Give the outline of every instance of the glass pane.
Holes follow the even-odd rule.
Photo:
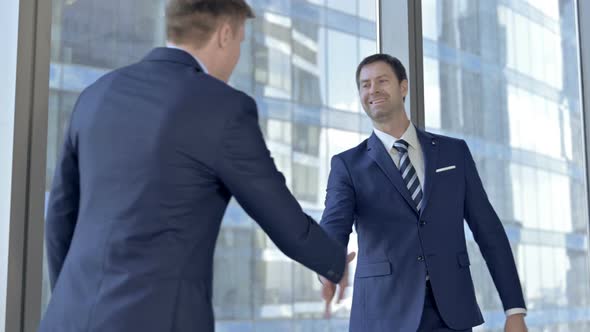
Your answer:
[[[0,3],[0,20],[4,26],[0,35],[5,50],[0,53],[0,331],[4,331],[5,325],[7,285],[8,250],[9,240],[12,172],[14,123],[15,111],[15,92],[16,76],[19,5],[19,0],[11,0]]]
[[[373,1],[271,0],[267,1],[249,1],[258,17],[248,23],[241,58],[229,84],[255,97],[259,108],[260,125],[277,166],[283,173],[287,183],[306,211],[317,219],[322,213],[330,156],[361,142],[359,104],[357,98],[354,73],[360,57],[376,50],[375,21],[367,17],[374,9]],[[336,311],[337,319],[320,322],[324,310],[316,275],[286,258],[236,203],[232,201],[227,209],[218,240],[214,261],[215,274],[213,302],[218,331],[341,331],[347,329],[351,295]],[[47,191],[50,185],[65,126],[80,91],[110,70],[140,60],[152,47],[165,45],[163,11],[165,0],[54,0],[53,13],[47,164]],[[50,298],[45,276],[44,303]]]
[[[328,30],[327,38],[328,40],[327,47],[329,56],[328,67],[328,79],[329,83],[328,90],[328,94],[329,106],[334,109],[357,112],[360,112],[358,97],[358,93],[351,93],[357,91],[355,80],[355,71],[359,61],[358,58],[359,51],[353,52],[354,49],[359,50],[358,39],[352,35],[334,30]]]
[[[351,15],[356,15],[357,11],[357,0],[327,0],[327,7],[340,11],[344,12]],[[371,1],[365,0],[362,2],[369,2]]]
[[[427,130],[465,139],[470,146],[489,197],[508,233],[516,260],[529,312],[527,319],[532,331],[590,331],[590,298],[588,260],[588,218],[584,152],[584,130],[582,121],[578,58],[579,51],[576,31],[575,0],[517,1],[489,0],[460,1],[448,0],[423,0],[425,117]],[[502,328],[504,320],[501,303],[486,266],[471,236],[469,247],[474,261],[472,265],[478,299],[486,320],[485,325],[478,331],[495,331]]]
[[[368,20],[372,21],[376,21],[376,2],[378,1],[372,0],[361,0],[363,1],[359,1],[359,16]]]
[[[57,158],[60,152],[64,133],[72,110],[80,92],[98,78],[113,69],[139,60],[154,46],[163,45],[165,34],[163,16],[165,1],[157,0],[129,0],[125,1],[113,0],[96,1],[92,0],[71,1],[67,0],[54,0],[52,4],[51,57],[50,67],[47,153],[46,194],[49,192]],[[49,284],[46,261],[44,267],[42,302],[43,312],[50,298]]]

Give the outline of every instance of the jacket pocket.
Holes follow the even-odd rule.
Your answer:
[[[391,262],[380,262],[378,263],[363,264],[357,266],[356,271],[355,277],[358,278],[375,277],[380,276],[391,275],[392,273]]]

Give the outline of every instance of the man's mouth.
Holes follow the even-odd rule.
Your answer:
[[[381,98],[380,99],[376,99],[369,102],[372,105],[377,105],[385,102],[385,99]]]

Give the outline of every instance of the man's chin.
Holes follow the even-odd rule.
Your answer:
[[[377,107],[372,107],[370,112],[371,114],[371,118],[374,119],[381,119],[387,117],[388,117],[391,112],[390,110],[385,109]]]

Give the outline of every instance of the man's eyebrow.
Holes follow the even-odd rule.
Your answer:
[[[385,74],[383,74],[378,76],[374,79],[378,79],[383,77],[387,77],[387,75]],[[372,80],[370,79],[364,79],[360,81],[361,83],[366,82]]]

